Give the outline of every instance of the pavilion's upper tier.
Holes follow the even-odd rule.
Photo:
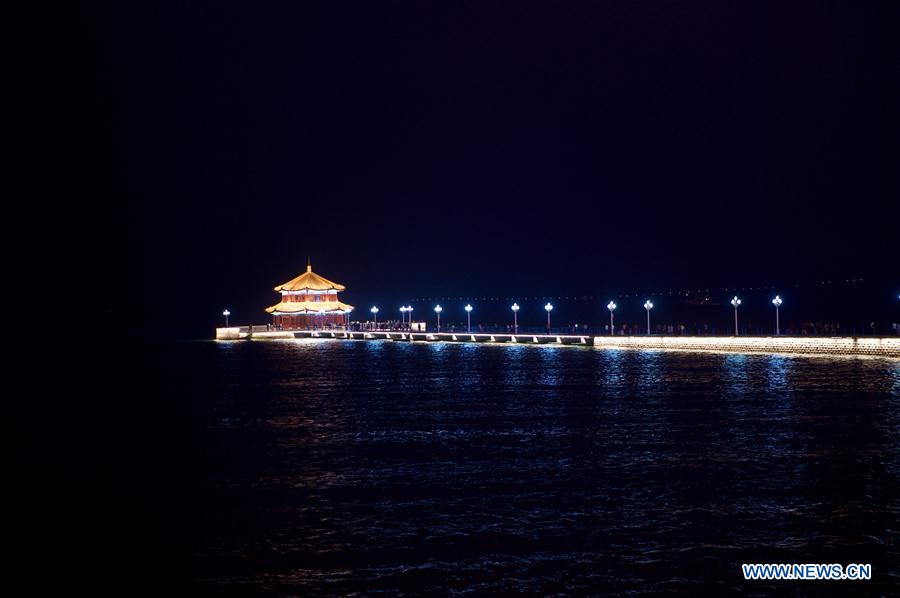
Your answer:
[[[326,291],[330,290],[337,291],[345,291],[345,286],[331,281],[315,273],[311,269],[311,265],[308,265],[306,272],[287,282],[274,288],[275,292],[294,291],[302,291],[306,290],[313,291]]]

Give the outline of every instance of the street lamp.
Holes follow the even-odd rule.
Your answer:
[[[469,304],[467,304],[464,309],[467,313],[467,331],[471,333],[471,313],[473,309],[473,307]]]
[[[440,332],[440,312],[441,314],[443,308],[439,305],[436,305],[434,309],[434,310],[437,315],[437,332]]]
[[[227,309],[225,309],[222,313],[222,314],[225,318],[226,322],[226,327],[230,326],[229,325],[229,317],[232,313]]]
[[[408,316],[408,327],[411,331],[412,330],[411,326],[412,322],[412,314],[413,308],[411,305],[406,307],[406,310],[409,315]]]
[[[610,312],[610,331],[611,335],[614,335],[614,311],[617,306],[614,301],[610,301],[607,306],[607,307]]]
[[[741,303],[741,300],[736,296],[730,301],[734,308],[735,324],[735,336],[739,336],[738,327],[738,318],[737,311],[738,307]]]
[[[375,306],[373,306],[370,310],[373,315],[374,321],[373,326],[373,330],[377,330],[377,314],[380,310]]]
[[[777,295],[772,301],[772,302],[775,307],[776,311],[776,336],[780,335],[779,309],[783,302],[783,300]]]
[[[647,335],[649,336],[651,335],[650,320],[650,311],[653,307],[653,303],[649,300],[647,300],[644,305],[644,307],[647,312]]]
[[[551,330],[550,313],[553,309],[553,305],[549,302],[544,306],[544,308],[547,312],[547,322],[548,334],[550,334]]]
[[[401,314],[401,331],[404,327],[406,322],[405,321],[405,312],[407,312],[407,308],[405,306],[401,306],[400,310]]]
[[[511,307],[512,310],[514,314],[514,334],[517,334],[517,312],[519,311],[520,307],[517,303],[514,303]]]

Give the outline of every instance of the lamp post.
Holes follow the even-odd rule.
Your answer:
[[[406,323],[405,318],[405,313],[408,309],[404,306],[400,306],[401,318],[401,330],[404,329]]]
[[[736,296],[730,301],[734,308],[735,326],[735,336],[739,336],[738,325],[738,315],[737,311],[738,307],[741,303],[741,300]]]
[[[779,309],[783,302],[783,300],[777,295],[772,301],[772,302],[775,307],[776,311],[776,336],[780,336],[780,328]]]
[[[514,314],[514,334],[517,334],[517,312],[519,311],[520,307],[517,303],[514,303],[511,307],[512,310]]]
[[[441,314],[443,308],[439,305],[436,305],[434,309],[434,310],[437,315],[437,332],[440,332],[440,312]]]
[[[650,320],[650,311],[653,307],[653,303],[649,300],[647,300],[644,305],[644,307],[647,312],[647,335],[649,336],[651,335]]]
[[[225,309],[222,313],[222,314],[225,318],[227,328],[229,325],[229,317],[232,313],[227,309]]]
[[[467,332],[471,333],[471,313],[473,309],[473,307],[469,304],[467,304],[464,309],[467,313]]]
[[[412,330],[411,326],[412,320],[411,322],[412,316],[413,307],[411,305],[406,307],[406,310],[409,315],[408,316],[408,326],[409,330]]]
[[[373,325],[373,330],[377,330],[377,314],[380,310],[375,306],[373,306],[370,310],[373,315],[374,320]]]
[[[547,322],[548,334],[552,333],[551,332],[551,328],[550,313],[553,309],[553,305],[549,302],[544,306],[544,308],[547,312]]]
[[[610,313],[610,331],[611,335],[614,335],[614,311],[617,306],[614,301],[610,301],[607,306]]]

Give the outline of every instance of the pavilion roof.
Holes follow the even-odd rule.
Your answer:
[[[345,286],[331,281],[313,272],[309,264],[306,272],[287,282],[274,288],[275,292],[286,291],[300,291],[304,290],[325,291],[329,290],[340,291],[345,291]]]
[[[337,312],[340,313],[352,311],[353,306],[337,301],[304,301],[302,302],[281,302],[266,309],[267,313],[283,314],[310,315],[333,313]]]

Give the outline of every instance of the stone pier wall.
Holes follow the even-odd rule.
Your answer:
[[[831,338],[809,337],[678,337],[656,336],[645,337],[631,336],[617,337],[599,336],[594,338],[594,345],[599,348],[644,349],[660,349],[690,351],[785,353],[830,355],[865,355],[900,358],[900,338],[861,338],[849,337]]]

